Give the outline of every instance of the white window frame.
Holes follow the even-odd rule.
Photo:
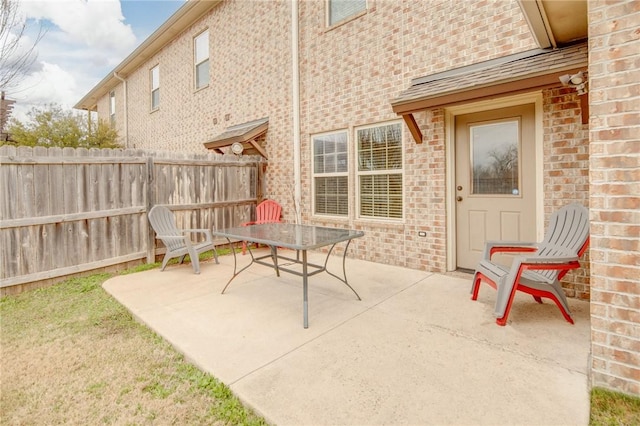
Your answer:
[[[150,69],[150,84],[151,88],[150,92],[151,98],[150,97],[151,107],[151,111],[154,111],[160,108],[160,71],[159,64]],[[158,95],[155,98],[154,95]]]
[[[114,127],[115,125],[116,103],[115,96],[115,90],[111,90],[109,94],[109,114],[111,127]]]
[[[193,38],[194,68],[194,85],[196,90],[204,88],[208,86],[210,81],[210,74],[209,59],[210,55],[209,48],[209,32],[208,29],[203,31]],[[200,67],[206,65],[207,77],[205,82],[199,82],[198,75],[198,71]]]
[[[338,130],[330,132],[315,134],[311,136],[311,157],[312,185],[312,211],[314,216],[328,216],[338,218],[348,218],[349,214],[349,196],[350,192],[349,175],[349,132],[346,130]],[[345,178],[347,191],[345,203],[346,209],[346,213],[332,212],[316,212],[317,207],[316,202],[317,197],[316,190],[316,182],[317,178],[333,178],[331,177]],[[345,151],[335,151],[332,153],[324,153],[323,158],[323,168],[327,165],[326,159],[332,157],[337,170],[339,161],[344,161],[345,170],[341,171],[335,170],[329,171],[316,172],[317,159],[316,150],[316,141],[326,137],[344,135]]]
[[[326,3],[326,18],[327,26],[330,27],[347,21],[363,14],[368,10],[368,0],[327,0]],[[335,6],[345,9],[343,13],[335,19],[332,19],[332,6]],[[351,4],[351,11],[349,11],[347,4]],[[364,3],[364,8],[360,8],[362,3]]]
[[[406,207],[404,192],[405,192],[404,184],[405,170],[404,139],[404,130],[402,125],[402,121],[394,121],[390,122],[379,123],[372,125],[362,126],[355,128],[355,139],[354,144],[356,152],[355,154],[357,207],[356,218],[364,220],[379,220],[397,222],[403,221]],[[397,125],[399,133],[399,140],[400,168],[389,168],[373,170],[374,169],[362,169],[361,160],[360,131],[378,128]],[[400,177],[400,216],[395,216],[389,215],[379,216],[374,214],[368,215],[362,215],[363,206],[361,184],[363,177],[376,176],[390,176],[392,175]]]

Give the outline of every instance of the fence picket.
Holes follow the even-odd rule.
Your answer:
[[[262,166],[262,160],[248,157],[239,158],[211,154],[201,155],[133,150],[69,149],[36,147],[17,149],[11,146],[0,146],[0,242],[3,254],[0,264],[0,292],[7,293],[12,287],[44,279],[48,280],[131,261],[153,261],[161,244],[156,242],[147,220],[147,211],[155,204],[169,205],[175,210],[179,222],[190,227],[218,227],[235,225],[248,220],[256,202],[258,168]]]
[[[50,180],[49,175],[49,165],[47,164],[36,166],[34,164],[34,178],[35,184],[34,188],[35,206],[35,211],[37,215],[48,216],[52,214],[50,204],[49,194],[50,196],[49,188],[47,184]],[[35,147],[33,150],[34,157],[43,157],[48,155],[48,150],[44,147]]]

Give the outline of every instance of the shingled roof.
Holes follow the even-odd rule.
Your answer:
[[[586,43],[555,49],[537,49],[439,73],[413,79],[410,86],[391,102],[394,111],[400,115],[438,106],[494,95],[499,93],[503,94],[510,90],[513,92],[560,85],[558,76],[572,70],[586,67],[588,63],[588,50]],[[502,88],[493,90],[487,89],[498,86]]]
[[[220,153],[225,153],[225,148],[229,147],[236,142],[241,143],[246,154],[252,155],[257,154],[261,155],[265,158],[267,158],[266,152],[259,142],[259,138],[267,132],[269,121],[268,117],[236,125],[229,127],[222,133],[209,141],[204,143],[205,148],[216,151]]]

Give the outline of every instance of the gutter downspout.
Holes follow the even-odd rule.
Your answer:
[[[296,216],[296,223],[301,225],[301,161],[300,154],[301,150],[300,131],[300,94],[299,71],[299,24],[298,9],[299,7],[298,0],[292,0],[292,35],[292,43],[291,47],[292,51],[292,87],[293,125],[294,187],[294,205]]]
[[[113,75],[116,79],[120,80],[123,84],[123,89],[124,94],[123,98],[124,108],[124,144],[126,148],[129,148],[128,139],[128,112],[127,91],[128,93],[127,86],[127,80],[121,77],[114,71]]]

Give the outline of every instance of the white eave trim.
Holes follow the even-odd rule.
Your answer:
[[[539,0],[517,0],[530,29],[533,37],[540,48],[557,47],[557,44],[550,29],[549,23],[543,8]]]

